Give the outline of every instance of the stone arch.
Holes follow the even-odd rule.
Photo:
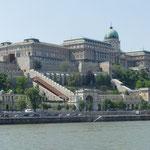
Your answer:
[[[86,111],[88,106],[90,103],[93,109],[93,97],[90,95],[89,94],[86,98]]]

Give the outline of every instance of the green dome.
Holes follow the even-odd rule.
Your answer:
[[[9,94],[14,94],[14,92],[15,91],[11,90],[10,89]]]
[[[3,94],[6,92],[3,90],[1,90],[0,93]]]
[[[114,27],[110,27],[110,28],[105,35],[105,37],[103,38],[107,39],[116,38],[114,39],[119,39],[119,36],[117,32],[115,32],[117,31],[112,28]]]

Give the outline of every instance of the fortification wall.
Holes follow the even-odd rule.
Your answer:
[[[99,63],[85,62],[79,62],[79,64],[78,68],[79,72],[84,73],[89,72],[87,71],[98,72],[100,71],[100,68]]]
[[[30,57],[29,56],[26,56],[22,57],[17,57],[16,60],[18,66],[24,73],[28,73],[30,69],[30,65],[31,67],[30,62]]]
[[[60,64],[64,61],[52,59],[48,59],[39,57],[30,57],[30,69],[34,69],[34,62],[37,61],[41,62],[42,67],[40,71],[44,72],[51,71],[60,71]],[[68,71],[73,72],[77,72],[78,70],[78,69],[74,63],[70,62],[69,66],[70,64],[70,70]]]
[[[102,62],[101,64],[100,62],[100,67],[101,67],[103,72],[108,73],[106,74],[110,75],[111,78],[112,76],[112,67],[110,63],[111,62]]]
[[[49,100],[57,101],[64,100],[62,99],[51,92],[39,85],[40,95],[41,95]],[[34,82],[33,85],[35,88],[37,85],[37,83]]]
[[[122,82],[116,79],[112,79],[112,81],[111,81],[114,87],[115,86],[118,90],[120,92],[132,91],[132,90],[124,85],[123,84]]]
[[[18,67],[16,63],[13,63],[0,61],[0,72],[14,71],[18,71],[19,68]]]
[[[53,87],[57,89],[57,90],[61,92],[68,97],[69,97],[69,100],[72,101],[74,100],[74,93],[69,90],[61,85],[55,82],[42,74],[32,69],[31,68],[29,75],[30,73],[30,77],[32,78],[36,76],[40,77],[40,78],[49,84]]]

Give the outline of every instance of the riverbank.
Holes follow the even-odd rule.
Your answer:
[[[7,124],[27,124],[50,123],[67,123],[84,122],[100,122],[117,121],[135,121],[146,120],[150,120],[150,115],[118,115],[106,115],[102,116],[85,116],[63,117],[59,117],[55,116],[51,117],[28,117],[12,118],[0,118],[0,125]]]

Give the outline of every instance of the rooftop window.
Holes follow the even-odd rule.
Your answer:
[[[3,46],[7,46],[13,44],[10,42],[2,42],[1,45]]]
[[[29,42],[40,43],[39,39],[31,38],[27,38],[29,39],[24,39],[25,42]]]

